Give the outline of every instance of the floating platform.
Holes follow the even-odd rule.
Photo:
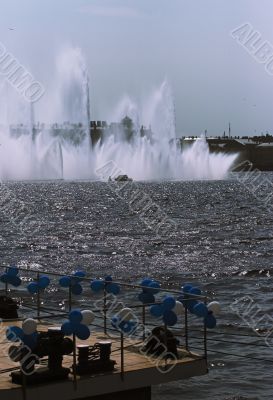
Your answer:
[[[110,337],[99,332],[92,334],[88,340],[83,342],[77,339],[77,345],[82,343],[92,345],[99,341],[106,340],[111,340],[112,344],[111,360],[117,361],[113,372],[109,372],[97,373],[92,375],[78,376],[75,383],[72,374],[67,380],[35,385],[27,385],[25,389],[21,385],[13,384],[11,381],[10,373],[16,369],[14,362],[10,360],[7,353],[11,344],[6,338],[5,332],[7,327],[11,325],[16,325],[20,326],[20,322],[16,321],[2,322],[1,329],[0,340],[2,353],[0,357],[0,396],[1,400],[17,400],[21,399],[34,400],[42,400],[55,399],[59,396],[61,400],[79,399],[108,400],[122,399],[139,400],[147,400],[151,399],[151,385],[156,385],[172,381],[185,379],[195,376],[203,375],[207,373],[207,363],[205,358],[181,348],[178,348],[178,359],[173,366],[173,361],[168,361],[166,373],[164,373],[164,364],[158,368],[158,359],[151,356],[142,355],[140,351],[141,343],[130,339],[124,339],[123,372],[121,366],[120,335]],[[73,362],[72,356],[64,356],[63,366],[70,368]],[[38,331],[44,331],[53,326],[45,322],[40,322],[38,326]]]

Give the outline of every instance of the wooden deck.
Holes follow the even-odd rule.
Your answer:
[[[1,325],[0,338],[0,396],[1,400],[18,400],[25,397],[28,400],[44,400],[55,399],[59,396],[60,400],[79,399],[91,398],[95,396],[141,388],[200,375],[207,374],[207,369],[206,360],[198,355],[179,349],[179,359],[171,371],[159,371],[157,367],[157,359],[142,355],[139,351],[139,343],[126,340],[124,340],[124,374],[121,373],[120,338],[111,336],[112,346],[112,350],[111,359],[115,360],[117,364],[114,371],[109,373],[103,373],[81,377],[77,377],[77,388],[75,388],[72,377],[68,380],[55,382],[27,387],[26,393],[24,393],[21,386],[11,383],[10,372],[1,372],[10,368],[14,368],[17,364],[11,361],[8,356],[8,350],[11,344],[5,337],[5,331],[7,326],[21,324],[8,322]],[[85,344],[89,343],[90,345],[100,340],[109,340],[109,337],[99,333],[93,333]],[[72,363],[72,356],[65,356],[63,365],[71,367]],[[51,325],[42,323],[38,326],[38,330],[46,330]],[[77,340],[77,344],[82,343]]]

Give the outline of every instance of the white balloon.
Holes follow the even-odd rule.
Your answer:
[[[122,310],[118,312],[118,315],[122,320],[127,321],[128,321],[134,318],[134,314],[132,310],[129,308],[123,308]]]
[[[29,335],[34,334],[32,333],[36,332],[37,327],[37,323],[34,319],[28,318],[22,324],[22,329],[24,333],[24,334]]]
[[[82,318],[83,316],[81,323],[87,325],[91,324],[95,318],[95,317],[94,313],[90,310],[83,310],[82,312],[81,310]]]
[[[216,301],[213,301],[207,305],[207,308],[215,314],[215,315],[220,314],[221,310],[221,308],[220,303]]]
[[[178,315],[182,315],[186,312],[185,311],[184,307],[182,303],[178,301],[176,301],[176,304],[173,310],[172,311],[176,312],[174,313]]]

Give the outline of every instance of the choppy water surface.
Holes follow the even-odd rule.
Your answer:
[[[273,241],[273,214],[264,207],[261,194],[259,200],[241,183],[235,177],[224,181],[202,181],[188,182],[134,183],[138,189],[150,196],[177,224],[177,230],[167,239],[160,239],[140,220],[138,215],[130,211],[127,202],[119,198],[107,183],[95,182],[17,182],[2,185],[1,199],[8,192],[10,204],[2,202],[0,217],[1,229],[0,255],[2,263],[14,263],[63,272],[71,271],[78,265],[82,265],[91,275],[98,276],[111,272],[115,278],[121,278],[131,281],[144,276],[151,276],[159,279],[174,288],[189,281],[200,285],[208,294],[222,302],[223,311],[216,331],[245,335],[249,334],[254,337],[220,336],[225,342],[209,341],[209,348],[220,353],[210,353],[210,373],[206,376],[160,386],[153,390],[155,400],[172,400],[182,397],[186,400],[201,399],[272,399],[272,372],[273,350],[265,344],[264,339],[247,326],[247,322],[235,316],[230,307],[234,300],[246,295],[251,296],[261,309],[259,317],[273,314],[272,271]],[[271,363],[236,357],[221,353],[231,353],[272,360]],[[259,320],[256,315],[257,321],[255,328],[270,328],[268,320]],[[239,343],[245,341],[256,344],[250,347]],[[25,208],[19,214],[18,209],[23,203]],[[273,181],[273,175],[265,173],[266,177]],[[218,338],[211,333],[208,338]]]

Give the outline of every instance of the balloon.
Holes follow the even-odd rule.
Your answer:
[[[50,283],[50,279],[46,276],[41,276],[39,279],[38,284],[41,289],[45,289]]]
[[[113,316],[115,317],[112,317],[111,321],[111,325],[115,328],[117,328],[120,321],[120,318],[117,316]]]
[[[19,270],[16,266],[12,266],[8,268],[8,275],[13,276],[14,276],[18,275],[19,271]]]
[[[15,287],[17,287],[21,285],[21,280],[18,276],[14,275],[15,276],[11,275],[9,278],[9,283],[13,285]]]
[[[111,284],[107,284],[106,289],[107,292],[110,293],[114,294],[115,295],[119,294],[120,290],[120,288],[118,284],[116,283],[109,283]]]
[[[150,280],[152,279],[147,278],[143,279],[140,285],[143,286],[143,292],[146,292],[148,287],[149,287],[149,285],[154,281]]]
[[[155,299],[153,294],[152,293],[148,293],[142,292],[144,293],[141,293],[138,297],[140,301],[144,304],[150,304],[155,302]]]
[[[81,312],[78,310],[72,310],[69,314],[69,319],[72,324],[78,324],[82,321],[83,317]]]
[[[215,301],[211,302],[210,302],[207,307],[209,308],[207,309],[211,311],[216,315],[220,314],[221,310],[221,307],[219,302]]]
[[[160,292],[160,284],[158,282],[154,281],[149,284],[147,290],[145,287],[145,291],[153,294],[156,294]]]
[[[79,295],[81,294],[83,290],[81,285],[78,283],[77,283],[72,286],[71,287],[71,292],[75,295]]]
[[[22,329],[25,335],[30,335],[36,332],[37,327],[37,323],[34,319],[28,318],[22,324]]]
[[[38,292],[38,286],[36,282],[32,282],[27,285],[27,290],[28,290],[30,294],[34,294]]]
[[[128,333],[131,332],[131,331],[133,327],[133,325],[128,321],[122,321],[121,323],[120,321],[119,327],[124,333]]]
[[[150,308],[150,312],[154,317],[158,317],[157,318],[162,316],[163,314],[163,309],[161,305],[152,305]]]
[[[109,275],[105,277],[105,282],[112,282],[113,280],[113,278]]]
[[[37,343],[37,341],[38,335],[36,331],[35,333],[34,333],[30,335],[26,335],[23,337],[23,341],[26,346],[27,346],[32,350],[34,349]]]
[[[104,289],[104,282],[101,280],[93,280],[90,285],[91,289],[95,292],[98,292]]]
[[[70,277],[66,276],[64,276],[60,278],[59,283],[61,287],[69,287],[71,283],[71,281]]]
[[[196,287],[192,287],[189,292],[191,294],[197,295],[201,295],[201,293],[202,293],[200,289]]]
[[[176,301],[175,307],[174,307],[173,311],[174,311],[176,315],[183,315],[185,312],[183,304],[179,301]]]
[[[82,312],[81,310],[82,318],[82,324],[88,325],[92,323],[95,317],[94,313],[90,310],[83,310]]]
[[[217,323],[216,319],[215,318],[212,314],[208,314],[204,320],[205,326],[210,329],[216,328],[215,327]]]
[[[208,314],[208,310],[207,306],[203,303],[199,303],[193,307],[193,313],[199,317],[203,317],[205,318]]]
[[[6,331],[6,336],[9,341],[16,342],[22,340],[22,339],[24,335],[23,331],[20,327],[14,326],[10,326],[12,327],[8,327]]]
[[[192,285],[191,284],[187,284],[182,287],[182,291],[185,293],[187,293],[192,289]]]
[[[175,307],[176,303],[175,299],[173,297],[169,296],[168,296],[163,300],[163,304],[162,304],[164,311],[172,310]]]
[[[85,340],[89,338],[90,334],[90,330],[89,329],[86,325],[80,324],[78,324],[75,330],[75,333],[77,337],[81,340]]]
[[[0,278],[1,282],[5,283],[9,283],[9,280],[10,276],[6,273],[5,273],[1,275]]]
[[[198,301],[196,300],[187,300],[186,302],[186,306],[188,310],[192,313],[193,313],[193,309],[198,303]]]
[[[22,358],[22,354],[20,350],[20,346],[17,346],[13,345],[9,347],[8,354],[11,360],[15,362],[19,362]]]
[[[67,321],[68,322],[63,323],[61,329],[61,330],[63,333],[63,334],[68,336],[72,335],[73,331],[73,324],[72,326],[71,322]]]
[[[163,320],[166,325],[171,326],[175,325],[177,322],[177,318],[176,314],[172,311],[168,310],[169,311],[165,311],[163,315]]]
[[[119,316],[121,320],[125,321],[129,321],[134,318],[134,314],[132,310],[129,308],[123,308],[122,310],[118,312],[118,316]]]

